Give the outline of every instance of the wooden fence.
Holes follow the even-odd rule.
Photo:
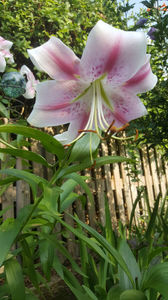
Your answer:
[[[134,202],[137,198],[139,189],[145,190],[136,207],[134,222],[137,223],[147,214],[147,210],[145,197],[148,197],[150,205],[152,207],[157,196],[160,192],[163,198],[166,196],[168,185],[168,165],[154,149],[150,149],[146,146],[143,146],[143,148],[136,151],[137,162],[136,167],[137,176],[136,177],[130,175],[131,171],[131,165],[125,163],[115,163],[110,165],[106,165],[97,169],[87,170],[81,174],[88,176],[87,182],[94,195],[94,205],[91,205],[90,201],[88,198],[84,210],[80,201],[67,209],[70,213],[74,211],[79,215],[80,219],[90,224],[94,227],[97,221],[103,224],[105,220],[104,205],[104,195],[108,198],[113,227],[117,227],[118,218],[125,224],[129,221]],[[16,216],[21,207],[31,202],[31,193],[28,184],[19,180],[13,185],[11,184],[6,191],[0,198],[1,210],[9,206],[11,208],[7,210],[5,214],[5,218]],[[127,148],[120,142],[112,140],[111,142],[102,142],[100,149],[100,155],[120,155],[128,157]],[[47,168],[36,163],[33,163],[33,169],[35,174],[42,176],[47,179],[50,179],[51,175],[49,170]],[[39,145],[33,144],[32,151],[42,154],[49,162],[53,163],[53,155],[44,152],[46,151]],[[20,158],[17,158],[16,168],[22,169],[22,162]],[[78,186],[76,193],[83,194],[82,188]],[[67,222],[72,222],[68,216],[65,216]]]

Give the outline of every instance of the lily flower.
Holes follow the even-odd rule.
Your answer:
[[[24,76],[25,74],[27,79],[26,87],[26,91],[23,95],[25,98],[30,99],[34,98],[35,96],[35,90],[36,86],[39,82],[40,81],[36,80],[33,74],[29,68],[25,65],[23,65],[20,70],[20,74]]]
[[[68,131],[55,136],[58,140],[64,144],[68,144],[78,138],[88,130],[95,130],[100,137],[100,130],[106,132],[112,122],[118,129],[130,121],[145,115],[147,112],[145,107],[136,94],[145,92],[153,88],[157,82],[157,78],[152,72],[150,66],[150,56],[146,54],[146,39],[144,33],[119,30],[107,24],[102,21],[98,21],[89,34],[81,59],[76,56],[73,51],[64,44],[57,38],[53,36],[44,44],[34,49],[28,51],[30,58],[37,68],[46,72],[53,80],[49,80],[37,84],[36,89],[37,94],[35,104],[33,110],[28,118],[28,122],[33,125],[38,127],[55,126],[63,124],[70,123]]]
[[[13,55],[9,52],[11,51],[9,51],[13,44],[11,41],[6,40],[2,37],[0,35],[0,72],[4,72],[6,67],[6,60],[4,59],[7,59],[8,63],[12,63],[14,62],[13,57]]]

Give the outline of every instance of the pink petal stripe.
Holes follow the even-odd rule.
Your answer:
[[[74,53],[74,52],[58,39],[55,37],[51,37],[48,42],[47,42],[40,46],[31,50],[28,50],[28,53],[32,61],[37,68],[46,72],[51,78],[59,80],[69,79],[73,79],[76,80],[76,76],[75,75],[79,74],[79,73],[78,69],[80,60],[79,59]]]
[[[147,61],[138,71],[133,77],[124,84],[124,88],[125,87],[131,90],[132,92],[139,93],[147,92],[147,91],[152,89],[156,84],[157,82],[157,78],[152,72],[150,65],[149,58],[150,60],[150,55],[147,55]]]
[[[72,80],[62,81],[51,80],[49,81],[45,81],[38,84],[37,83],[36,90],[37,93],[35,107],[36,108],[40,107],[40,109],[49,110],[56,109],[54,108],[58,106],[63,107],[65,103],[65,105],[72,102],[71,101],[80,94],[89,86],[79,81]]]
[[[110,84],[115,85],[119,85],[130,79],[138,70],[144,63],[146,56],[146,41],[145,34],[141,32],[128,32],[114,28],[107,24],[102,21],[98,21],[98,22],[91,31],[88,37],[85,49],[84,49],[80,65],[80,73],[82,78],[89,81],[94,81],[105,73],[107,73],[107,80]]]
[[[83,116],[87,113],[87,107],[82,103],[84,102],[77,102],[70,105],[64,105],[63,107],[59,108],[59,106],[54,109],[51,110],[41,109],[34,107],[34,108],[27,120],[30,124],[37,127],[54,126],[60,125],[64,124],[69,123],[74,120],[78,119],[78,118],[82,120]]]

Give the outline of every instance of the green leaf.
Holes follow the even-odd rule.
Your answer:
[[[63,213],[69,206],[73,204],[73,202],[79,198],[79,195],[75,193],[71,192],[73,193],[70,193],[67,197],[61,204],[60,209],[60,213]]]
[[[5,132],[17,134],[24,135],[25,137],[32,138],[41,142],[46,150],[56,155],[59,159],[63,159],[65,154],[64,147],[53,137],[48,134],[41,131],[37,129],[32,128],[27,126],[16,125],[11,124],[9,125],[1,125],[0,128],[0,132]]]
[[[57,211],[58,209],[58,199],[61,192],[62,194],[62,190],[61,188],[56,186],[52,187],[50,187],[45,184],[43,186],[44,194],[43,198],[39,205],[39,208],[41,205],[45,205],[48,209],[52,211],[52,210]]]
[[[83,287],[87,294],[90,298],[90,299],[94,300],[98,300],[98,299],[94,294],[87,286],[83,285],[81,286]]]
[[[87,158],[91,158],[92,156],[95,152],[98,147],[99,143],[100,143],[100,139],[97,134],[93,133],[87,133],[76,142],[73,147],[71,153],[69,160],[69,162],[80,161],[80,162],[85,159]]]
[[[38,291],[39,289],[39,287],[38,280],[34,264],[33,257],[28,243],[25,238],[21,242],[22,249],[22,253],[24,264],[24,265],[26,268],[26,272],[29,277],[29,278],[33,284],[36,288]]]
[[[84,275],[81,271],[79,267],[72,257],[68,251],[63,245],[61,241],[57,239],[58,238],[54,235],[49,234],[51,235],[49,235],[42,232],[41,231],[40,235],[47,240],[52,243],[55,247],[55,248],[59,250],[61,254],[67,258],[70,262],[74,271],[82,275]],[[56,219],[56,214],[55,217]]]
[[[112,223],[109,207],[108,203],[108,199],[105,195],[105,230],[106,240],[115,248],[116,245],[114,231],[113,233]]]
[[[149,221],[147,229],[145,235],[146,240],[148,240],[150,242],[152,238],[152,233],[155,228],[155,221],[158,213],[160,198],[160,193],[157,197],[156,201],[155,202],[154,208],[150,217],[150,221]]]
[[[120,296],[120,300],[136,300],[134,299],[139,300],[147,300],[147,298],[142,291],[137,290],[133,289],[127,289],[129,290],[125,290]]]
[[[4,174],[14,176],[20,179],[25,181],[31,186],[34,197],[36,195],[38,186],[41,182],[45,185],[46,185],[49,183],[43,178],[33,174],[26,171],[15,169],[5,169],[0,171],[0,174]]]
[[[28,294],[26,294],[26,296],[25,300],[39,300],[39,298],[37,298],[34,294],[30,293]]]
[[[6,109],[5,105],[2,104],[2,102],[0,102],[0,115],[2,115],[8,119],[9,117],[9,110]]]
[[[88,168],[92,167],[97,168],[106,164],[109,164],[123,162],[128,162],[133,161],[130,159],[125,157],[119,156],[106,156],[104,157],[99,157],[94,160],[94,165],[93,163],[90,159],[90,162],[89,160],[83,163],[77,164],[75,164],[63,169],[59,174],[57,178],[58,179],[68,174],[75,172],[81,171]]]
[[[78,299],[82,300],[86,300],[86,295],[84,293],[80,283],[79,282],[73,274],[73,273],[69,271],[66,267],[63,266],[64,276],[64,280],[65,282],[71,290],[76,297]],[[91,298],[87,297],[88,300],[91,300],[89,299]]]
[[[0,299],[4,299],[4,300],[9,298],[6,297],[10,295],[10,292],[8,284],[7,283],[0,286]]]
[[[112,247],[106,240],[103,236],[102,236],[95,230],[86,224],[82,222],[76,217],[71,216],[76,222],[84,228],[100,243],[103,248],[104,249],[105,249],[113,256],[126,273],[132,284],[134,287],[134,281],[130,272],[125,262],[122,257],[115,248]],[[55,218],[65,227],[69,230],[80,239],[89,245],[94,251],[111,264],[111,262],[106,254],[102,250],[98,245],[97,243],[87,237],[83,234],[82,235],[79,231],[63,221],[63,220],[56,215]]]
[[[120,300],[120,296],[123,291],[123,289],[118,285],[113,286],[108,292],[107,299],[107,300],[111,300],[115,299],[116,300]]]
[[[140,201],[142,192],[138,192],[138,195],[133,204],[133,205],[130,218],[129,225],[129,232],[131,232],[132,225],[133,219],[135,215],[135,211],[136,207],[139,202]]]
[[[10,291],[11,292],[12,300],[25,299],[25,288],[23,276],[21,267],[17,260],[14,258],[10,258],[12,259],[7,260],[4,265],[5,267],[5,272]]]
[[[146,7],[150,8],[153,8],[153,3],[151,3],[147,1],[143,1],[140,3],[143,3]]]
[[[57,273],[60,277],[61,278],[64,280],[63,266],[62,263],[61,263],[59,258],[57,254],[56,256],[55,254],[53,262],[53,267]]]
[[[124,271],[127,275],[133,286],[135,286],[135,284],[131,273],[126,263],[119,252],[113,247],[109,244],[107,240],[95,230],[91,227],[81,221],[76,217],[74,217],[72,216],[73,219],[84,228],[102,245],[103,249],[105,249],[113,256]],[[107,261],[107,254],[106,256],[105,255]],[[104,258],[103,255],[102,257]]]
[[[3,224],[0,227],[0,266],[2,265],[11,247],[19,233],[22,229],[24,225],[32,211],[32,206],[30,205],[28,206],[26,206],[20,210],[19,214],[17,218],[13,223],[9,224],[6,230],[4,229]]]
[[[92,204],[94,203],[94,198],[92,193],[89,187],[88,186],[87,182],[86,184],[85,182],[82,177],[82,176],[76,173],[71,173],[70,175],[66,175],[65,178],[72,179],[78,183],[83,189],[90,199]]]
[[[2,217],[4,213],[6,213],[9,209],[13,208],[13,205],[10,205],[8,206],[2,210],[0,212],[0,217]]]
[[[12,177],[8,177],[4,179],[1,179],[0,182],[0,186],[6,185],[14,182],[18,180],[18,178],[16,177],[14,177],[10,176]]]
[[[150,288],[154,289],[159,292],[162,296],[164,296],[166,300],[168,299],[168,290],[167,286],[168,282],[168,262],[164,262],[166,263],[161,263],[153,266],[145,272],[144,277],[143,275],[141,286],[141,290],[145,291],[145,290]]]
[[[119,252],[127,265],[132,277],[134,279],[134,283],[135,282],[137,278],[138,282],[139,284],[141,280],[141,275],[139,267],[133,254],[130,248],[127,243],[124,239],[122,239],[119,244]],[[131,282],[127,275],[121,266],[119,266],[119,279],[120,285],[123,290],[130,289],[133,287]]]
[[[72,202],[70,201],[73,201],[72,192],[73,191],[75,187],[78,183],[72,179],[70,179],[66,180],[62,185],[61,188],[63,192],[61,193],[60,198],[60,212],[63,212]],[[74,197],[75,199],[75,194]]]
[[[54,251],[55,245],[53,245],[53,243],[48,240],[40,240],[39,245],[40,261],[41,261],[42,269],[44,273],[45,277],[46,275],[47,280],[50,280],[51,276],[51,271],[53,263],[54,257]]]
[[[34,161],[43,165],[47,167],[51,167],[50,163],[49,165],[45,158],[42,157],[42,156],[31,151],[19,149],[4,148],[0,148],[0,153],[5,153],[9,154],[13,156],[20,157],[27,160]]]

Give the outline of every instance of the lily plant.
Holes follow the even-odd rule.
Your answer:
[[[137,94],[146,92],[152,89],[157,83],[157,78],[152,72],[150,65],[150,55],[146,54],[147,41],[144,32],[125,31],[115,28],[100,20],[92,29],[88,37],[81,59],[78,58],[71,49],[66,46],[61,40],[53,36],[44,44],[28,51],[31,60],[38,69],[47,73],[53,79],[41,82],[36,85],[36,101],[33,109],[27,121],[32,125],[38,127],[55,126],[70,123],[68,130],[55,136],[62,144],[68,144],[77,139],[87,131],[95,131],[101,137],[101,131],[107,132],[114,123],[116,128],[121,128],[125,124],[132,120],[145,115],[147,111]]]

